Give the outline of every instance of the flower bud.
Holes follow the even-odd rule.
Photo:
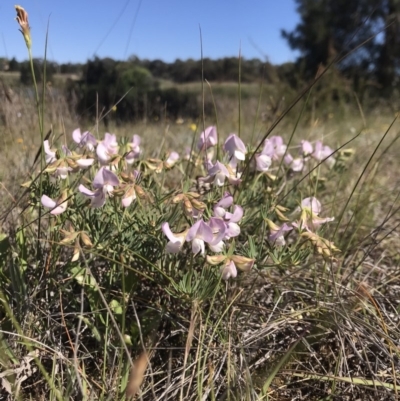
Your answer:
[[[27,12],[20,6],[16,4],[15,8],[17,13],[17,15],[16,19],[21,29],[20,30],[23,36],[27,47],[30,51],[31,47],[31,38],[30,29]]]

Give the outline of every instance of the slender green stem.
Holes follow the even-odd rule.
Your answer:
[[[34,68],[33,58],[30,46],[28,47],[28,51],[31,70],[36,99],[36,105],[38,116],[39,126],[41,141],[40,164],[39,189],[39,200],[42,196],[42,173],[44,169],[45,165],[44,145],[43,116],[43,112],[42,108],[40,104],[40,99],[37,84]],[[41,224],[42,210],[39,206],[38,217],[37,247],[36,253],[38,260],[40,257],[40,240]]]

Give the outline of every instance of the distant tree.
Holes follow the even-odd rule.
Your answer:
[[[9,68],[9,62],[7,58],[1,57],[0,58],[0,70],[5,71],[7,71]]]
[[[60,65],[60,73],[63,74],[75,74],[80,75],[82,72],[83,68],[82,64],[78,63],[64,63]]]
[[[297,64],[303,69],[305,77],[312,77],[316,72],[319,65],[326,65],[337,55],[343,56],[349,54],[337,67],[346,77],[353,79],[353,89],[362,90],[366,83],[372,79],[379,85],[372,86],[380,88],[379,93],[386,97],[392,93],[395,88],[400,89],[400,0],[295,0],[301,21],[292,32],[283,31],[282,34],[292,48],[301,52]],[[355,47],[364,44],[353,52]]]
[[[52,82],[53,76],[56,71],[56,64],[52,62],[46,62],[46,66],[43,59],[34,59],[33,62],[34,72],[37,83],[43,82],[44,72],[46,72],[46,82]],[[29,61],[25,61],[19,64],[20,74],[20,82],[24,85],[31,86],[33,83],[32,73],[30,63]]]
[[[20,70],[20,64],[16,59],[14,56],[9,62],[9,71],[12,72],[16,72]]]
[[[118,75],[117,96],[118,99],[124,99],[118,104],[117,113],[118,118],[126,120],[131,119],[144,118],[146,113],[146,105],[148,93],[156,88],[156,83],[149,70],[143,67],[135,65],[133,62],[119,64],[117,68]]]
[[[386,26],[384,38],[380,46],[380,47],[377,59],[377,77],[384,94],[390,95],[394,87],[399,84],[400,68],[400,0],[383,0],[379,10],[380,16],[382,19],[382,23]]]
[[[148,60],[144,63],[144,67],[148,69],[154,77],[166,79],[170,79],[170,64],[166,63],[162,60],[156,59],[157,60],[148,61]]]
[[[298,61],[304,66],[305,76],[310,77],[315,75],[320,64],[326,65],[333,60],[336,55],[346,55],[359,45],[365,42],[376,34],[380,28],[379,21],[379,6],[382,0],[295,0],[297,4],[297,10],[301,17],[301,21],[292,32],[282,31],[282,36],[286,38],[291,48],[300,51],[300,57]],[[378,48],[376,39],[367,42],[360,48],[353,52],[338,66],[344,70],[358,66],[365,72],[369,72],[374,65]]]
[[[104,114],[111,110],[117,102],[118,105],[112,114],[119,120],[130,120],[143,118],[145,112],[148,92],[154,90],[157,84],[149,70],[141,66],[132,58],[127,62],[116,61],[112,59],[108,58],[101,59],[97,57],[86,63],[83,69],[83,79],[78,83],[74,85],[70,83],[69,88],[70,94],[70,98],[77,97],[80,99],[78,103],[78,112],[92,117],[96,117],[96,111]],[[76,96],[71,96],[73,91]],[[107,125],[107,119],[105,121]]]

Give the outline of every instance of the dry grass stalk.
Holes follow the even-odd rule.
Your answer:
[[[126,390],[126,398],[130,399],[136,396],[140,389],[140,387],[144,379],[145,373],[147,369],[149,362],[149,356],[147,351],[143,351],[135,361],[131,371],[129,379]]]

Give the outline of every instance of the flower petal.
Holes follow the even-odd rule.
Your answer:
[[[199,238],[195,238],[192,242],[192,251],[196,256],[199,252],[203,257],[205,253],[205,244],[203,240]]]
[[[76,160],[76,164],[77,163],[79,167],[84,168],[90,167],[94,162],[94,159],[90,158],[86,158],[88,159],[80,159]]]
[[[302,208],[306,208],[310,209],[313,214],[318,215],[321,211],[321,204],[316,197],[309,197],[302,200],[301,205]]]
[[[228,225],[225,235],[225,239],[229,239],[235,237],[237,237],[240,233],[240,228],[238,224],[236,223],[230,222]]]
[[[256,170],[259,171],[263,172],[268,171],[272,163],[272,161],[271,157],[265,154],[261,154],[256,156]]]
[[[82,137],[80,128],[75,129],[72,133],[72,137],[75,143],[80,144],[81,140]]]
[[[41,201],[42,205],[46,207],[47,208],[54,208],[56,206],[56,202],[52,199],[46,195],[42,195]]]
[[[222,277],[224,280],[228,280],[228,279],[237,277],[237,270],[234,262],[233,261],[228,259],[226,264],[221,268]]]
[[[49,212],[54,215],[58,215],[62,213],[67,209],[68,203],[64,196],[62,196],[56,201],[55,201],[44,194],[41,199],[41,201],[42,205],[48,208],[53,209]]]
[[[92,197],[96,195],[96,192],[92,191],[87,188],[82,184],[80,184],[78,188],[79,192],[87,196]]]
[[[189,230],[186,239],[187,242],[192,241],[197,238],[207,242],[211,242],[213,240],[213,236],[211,228],[201,219],[200,218]]]

